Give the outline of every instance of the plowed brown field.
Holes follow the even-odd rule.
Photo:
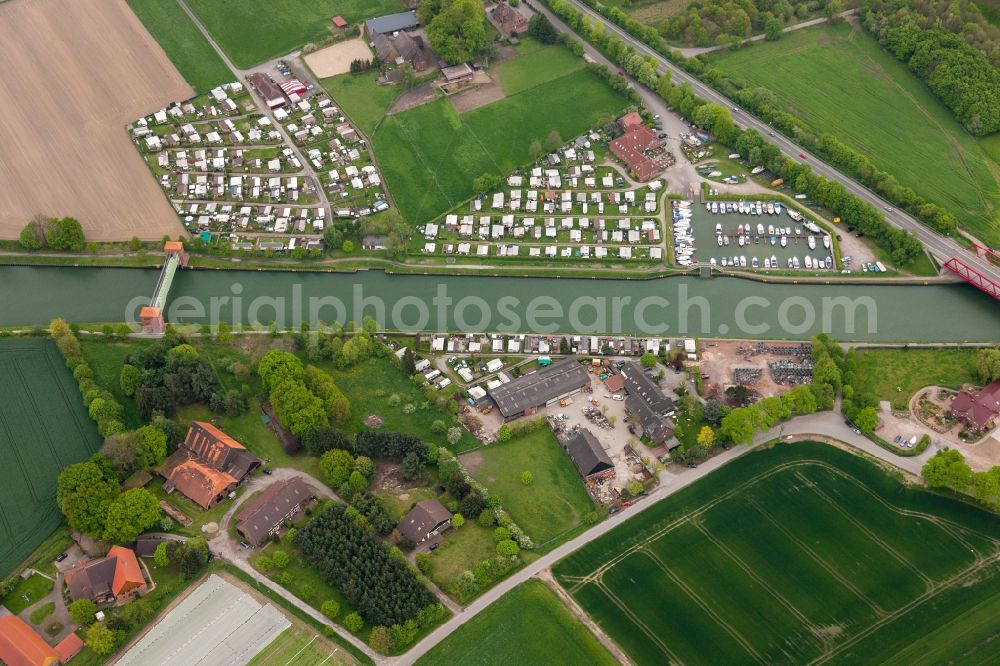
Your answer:
[[[0,238],[16,238],[21,228],[37,214],[78,217],[89,240],[127,239],[135,235],[148,240],[178,234],[183,228],[128,137],[123,125],[176,100],[191,98],[193,92],[123,0],[17,0],[0,4],[0,133]]]

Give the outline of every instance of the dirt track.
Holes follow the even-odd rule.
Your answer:
[[[190,98],[193,92],[123,0],[18,0],[0,4],[0,161],[0,238],[16,238],[21,228],[36,214],[77,216],[90,240],[127,239],[135,235],[145,239],[158,239],[165,234],[178,235],[182,226],[124,130],[124,125],[173,101]]]

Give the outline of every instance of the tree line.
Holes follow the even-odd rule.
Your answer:
[[[50,249],[60,251],[79,251],[85,248],[85,236],[79,221],[71,217],[63,217],[59,218],[39,216],[28,223],[21,231],[19,237],[19,245],[26,250],[33,250]]]
[[[605,51],[608,56],[653,89],[684,116],[715,135],[719,142],[751,160],[755,157],[771,172],[787,181],[804,187],[803,192],[866,234],[893,256],[894,263],[905,264],[919,256],[923,245],[912,234],[891,226],[875,207],[850,193],[839,183],[814,174],[810,166],[783,156],[779,150],[753,130],[740,131],[735,125],[728,109],[698,98],[688,84],[674,85],[668,72],[652,81],[651,76],[656,70],[651,60],[636,54],[634,48],[603,29],[563,0],[545,0],[550,7],[572,27]],[[684,59],[678,50],[670,50],[657,31],[627,17],[616,22],[686,70],[702,79],[733,99],[737,99],[760,117],[780,128],[848,172],[853,171],[822,150],[838,144],[833,137],[816,137],[803,128],[804,123],[770,106],[755,107],[753,98],[744,103],[739,89],[717,69],[711,69],[699,58]],[[951,213],[922,199],[909,188],[904,188],[885,172],[872,172],[867,180],[863,173],[851,174],[889,199],[901,198],[906,204],[895,202],[925,223],[945,233],[953,231],[957,222]],[[871,162],[840,143],[837,154],[842,158],[852,155],[851,164]],[[613,19],[612,13],[598,4],[599,11]],[[591,5],[594,0],[582,0]]]
[[[862,12],[863,24],[879,43],[916,74],[955,115],[969,132],[978,137],[1000,131],[1000,29],[993,26],[968,2],[938,2],[904,3],[897,0],[869,0]],[[959,26],[956,20],[968,20]]]
[[[687,10],[657,23],[656,29],[664,39],[700,47],[737,44],[754,34],[765,33],[769,39],[778,39],[784,26],[803,21],[820,10],[828,17],[840,14],[845,8],[843,0],[706,0],[688,5]]]

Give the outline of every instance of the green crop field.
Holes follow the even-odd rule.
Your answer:
[[[1000,654],[1000,568],[1000,522],[996,517],[966,504],[902,483],[865,459],[822,443],[783,444],[745,456],[663,501],[557,563],[553,570],[556,578],[637,664],[688,663],[938,663],[961,659],[974,663],[996,662]]]
[[[98,449],[100,440],[95,426],[88,416],[76,385],[52,341],[40,339],[0,339],[0,404],[0,479],[3,501],[0,505],[0,576],[4,576],[39,545],[61,523],[62,517],[55,500],[58,473],[70,464],[84,460]]]
[[[516,523],[542,548],[552,544],[580,525],[584,514],[595,509],[575,467],[550,430],[546,427],[512,439],[508,442],[493,444],[463,456],[462,461],[469,467],[471,475],[500,497]],[[525,486],[521,481],[522,471],[530,471],[535,479],[531,486]]]
[[[199,93],[207,91],[218,85],[234,81],[235,77],[202,34],[175,0],[127,0],[129,6],[142,22],[187,82]]]
[[[244,68],[287,54],[311,42],[318,43],[330,36],[330,19],[339,14],[353,26],[373,17],[402,11],[403,7],[398,0],[186,0],[189,6],[236,66]]]
[[[733,52],[710,54],[708,61],[747,86],[764,86],[774,92],[781,106],[804,121],[814,133],[829,133],[868,156],[873,163],[931,201],[951,210],[966,228],[992,245],[1000,245],[1000,166],[976,140],[963,129],[950,112],[904,65],[896,60],[861,29],[844,24],[819,26],[788,33],[777,42],[764,42]]]
[[[492,78],[497,81],[507,95],[513,95],[579,70],[585,66],[585,62],[566,48],[559,46],[550,46],[544,47],[536,41],[526,37],[517,47],[519,53],[518,57],[504,61],[494,67],[490,72]]]
[[[617,662],[583,624],[574,618],[554,593],[539,580],[529,580],[510,591],[435,647],[416,663],[424,666],[461,664],[471,666],[511,664],[586,664],[590,666],[612,665]]]
[[[627,102],[594,73],[581,69],[545,82],[474,110],[459,114],[448,99],[442,99],[384,118],[373,135],[374,146],[384,175],[400,212],[406,220],[414,224],[428,221],[472,196],[472,180],[486,172],[502,176],[531,161],[530,148],[535,139],[543,145],[551,131],[558,131],[563,140],[569,140],[596,124],[601,118],[611,118],[625,108]],[[507,84],[519,89],[529,81],[524,73],[512,75],[508,69]]]

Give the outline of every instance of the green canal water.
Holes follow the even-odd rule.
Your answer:
[[[558,333],[713,336],[802,339],[823,331],[841,340],[870,341],[957,342],[1000,340],[1000,308],[995,300],[966,285],[914,286],[890,285],[811,285],[767,284],[735,278],[672,277],[646,281],[455,276],[395,276],[371,270],[354,274],[191,270],[178,273],[168,303],[168,321],[203,324],[219,319],[240,324],[277,321],[291,327],[301,322],[360,320],[363,313],[375,316],[385,328],[400,329]],[[154,286],[158,274],[155,270],[54,267],[0,267],[0,327],[44,324],[56,316],[80,323],[133,320]]]

